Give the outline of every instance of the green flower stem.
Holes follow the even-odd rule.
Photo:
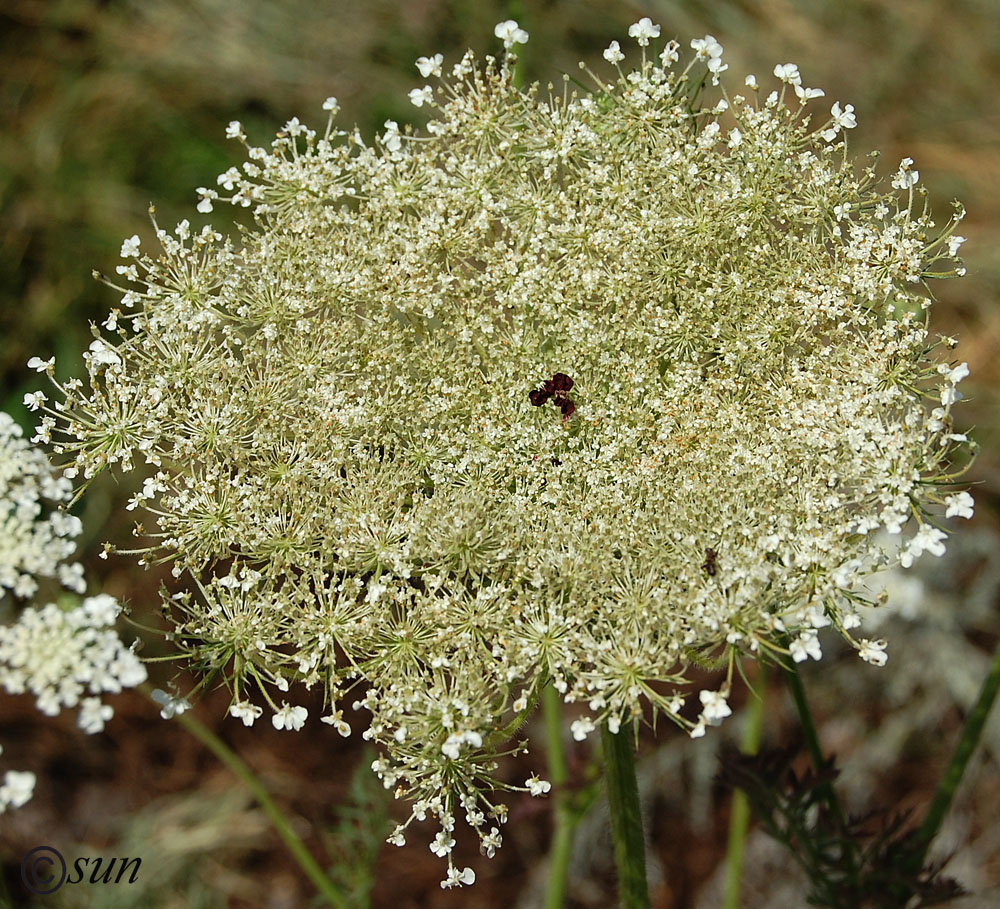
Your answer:
[[[1000,645],[997,646],[990,671],[983,684],[977,702],[968,716],[961,736],[950,761],[938,785],[924,821],[919,832],[924,844],[921,860],[926,854],[927,849],[937,833],[950,806],[968,763],[980,740],[984,728],[1000,688]]]
[[[551,683],[545,686],[542,692],[542,704],[546,733],[546,748],[549,779],[554,788],[554,826],[545,903],[546,909],[560,909],[565,905],[568,885],[569,862],[571,857],[574,832],[580,816],[571,810],[565,786],[569,777],[566,753],[562,736],[563,720],[562,700],[560,694]]]
[[[189,711],[174,716],[176,720],[191,734],[210,750],[250,791],[268,816],[274,828],[302,870],[329,904],[340,909],[347,909],[348,905],[345,899],[312,857],[286,817],[257,777],[243,760]],[[140,690],[151,699],[151,688],[147,685],[141,685]]]
[[[792,662],[784,662],[783,666],[786,682],[796,708],[807,749],[816,772],[822,773],[826,765],[814,721],[807,703],[803,685],[796,664]],[[842,828],[846,826],[846,816],[831,783],[827,782],[816,788],[822,795],[831,814]]]
[[[600,729],[605,768],[605,776],[616,865],[618,871],[619,901],[622,909],[647,909],[650,905],[646,878],[644,841],[632,742],[625,728],[613,735],[605,722]]]
[[[734,789],[733,794],[726,857],[726,877],[722,909],[739,909],[746,838],[749,826],[750,814],[749,802],[744,790]],[[747,708],[747,718],[741,748],[744,754],[751,755],[756,754],[760,743],[767,683],[769,672],[767,663],[758,662],[757,692],[752,692]]]

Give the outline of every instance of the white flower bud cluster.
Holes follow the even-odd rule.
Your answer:
[[[496,759],[546,683],[587,709],[572,728],[579,740],[607,721],[615,729],[655,710],[697,736],[725,718],[734,661],[742,657],[820,658],[819,630],[833,627],[870,663],[884,662],[882,642],[853,640],[855,582],[875,569],[941,551],[943,515],[971,516],[971,499],[951,488],[957,452],[970,443],[953,429],[951,411],[965,367],[931,356],[923,280],[959,270],[954,220],[938,229],[922,205],[915,170],[895,189],[846,158],[840,134],[856,125],[852,106],[835,103],[827,120],[805,115],[822,91],[804,88],[797,66],[781,63],[770,95],[708,94],[728,67],[715,37],[696,38],[685,70],[675,41],[647,51],[661,30],[646,18],[632,26],[642,63],[626,72],[617,41],[604,53],[617,74],[587,94],[518,88],[507,63],[478,69],[470,53],[442,77],[442,55],[420,57],[413,101],[434,117],[422,135],[391,120],[373,145],[329,120],[322,134],[291,120],[268,148],[249,145],[238,122],[227,129],[249,158],[201,193],[201,212],[221,199],[252,210],[257,220],[238,248],[211,228],[157,232],[163,252],[154,259],[127,240],[123,310],[87,359],[91,387],[63,386],[61,449],[84,476],[143,457],[153,476],[133,502],[157,524],[149,555],[167,555],[193,582],[168,600],[182,654],[231,676],[234,716],[251,725],[263,696],[278,728],[300,729],[306,713],[271,692],[321,684],[331,704],[327,722],[349,735],[340,704],[360,685],[355,705],[372,713],[365,737],[384,749],[374,771],[414,808],[392,840],[430,813],[442,827],[430,848],[449,859],[448,887],[473,877],[450,864],[455,816],[463,811],[488,854],[498,846],[507,806],[492,802]],[[731,678],[688,710],[690,665],[728,656]],[[509,52],[528,37],[512,20],[496,30]],[[879,529],[904,542],[884,547]],[[545,793],[534,776],[523,789]]]

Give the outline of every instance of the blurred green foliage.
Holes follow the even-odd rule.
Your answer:
[[[113,848],[97,850],[84,842],[63,850],[73,876],[83,877],[77,886],[67,885],[33,905],[68,909],[130,909],[139,905],[169,909],[223,909],[235,895],[247,898],[246,880],[226,869],[247,862],[248,853],[259,846],[269,829],[267,820],[252,802],[252,797],[242,786],[229,784],[226,788],[207,784],[196,791],[157,799],[122,821]],[[109,874],[110,884],[90,883],[91,874],[100,882],[102,873]],[[141,859],[139,866],[122,867],[137,857]],[[89,859],[74,871],[78,858]]]
[[[343,802],[336,808],[337,824],[327,836],[325,847],[331,863],[327,873],[345,897],[347,904],[358,909],[368,909],[371,905],[371,894],[376,878],[376,865],[389,828],[389,796],[381,782],[371,770],[371,765],[377,754],[372,747],[366,746],[354,769]]]

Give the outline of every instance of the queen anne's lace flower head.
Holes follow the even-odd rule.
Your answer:
[[[852,107],[836,103],[827,121],[802,113],[816,93],[733,94],[704,101],[698,87],[727,68],[713,36],[694,40],[695,57],[680,71],[676,41],[646,56],[660,28],[643,19],[629,31],[642,47],[640,66],[585,96],[519,89],[506,62],[479,70],[467,54],[437,92],[414,90],[434,118],[421,136],[391,120],[374,145],[329,121],[321,134],[297,122],[200,196],[252,208],[258,222],[239,249],[210,227],[157,231],[164,252],[154,260],[128,241],[127,316],[89,356],[90,390],[65,387],[64,451],[83,475],[142,459],[152,478],[135,500],[159,527],[154,547],[195,581],[168,599],[183,651],[199,664],[226,668],[234,691],[232,715],[249,724],[259,715],[252,702],[267,699],[277,728],[298,729],[306,715],[280,696],[294,682],[324,687],[330,704],[324,720],[349,735],[341,704],[371,712],[363,737],[383,747],[374,771],[414,809],[390,840],[402,844],[409,824],[433,815],[441,826],[431,850],[449,859],[447,887],[473,879],[450,862],[455,818],[466,818],[487,853],[498,847],[508,808],[494,801],[496,759],[546,683],[585,708],[571,729],[582,740],[604,721],[614,730],[654,710],[697,736],[727,716],[734,661],[742,656],[821,657],[820,630],[832,625],[871,663],[884,662],[882,641],[854,640],[856,583],[873,570],[941,549],[940,512],[968,517],[972,499],[942,485],[955,451],[969,444],[951,425],[961,368],[930,359],[923,280],[951,269],[953,223],[939,229],[915,199],[921,190],[907,164],[898,194],[845,159],[838,135],[855,124]],[[729,678],[684,711],[690,665],[728,655]],[[514,22],[496,28],[509,50],[527,37]],[[422,77],[439,76],[443,60],[437,55],[416,61]],[[785,63],[777,78],[801,89],[798,67]],[[532,775],[523,789],[544,795],[545,782]],[[604,56],[617,67],[622,49],[614,42]]]

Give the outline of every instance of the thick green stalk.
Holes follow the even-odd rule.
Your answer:
[[[558,692],[551,683],[545,686],[542,692],[542,704],[546,733],[546,749],[549,779],[554,788],[553,838],[550,849],[549,870],[545,905],[546,909],[562,909],[566,901],[568,878],[574,831],[579,819],[578,815],[569,808],[567,791],[565,787],[569,777],[567,761],[563,738],[563,719],[562,700]]]
[[[997,646],[991,668],[983,684],[977,702],[968,716],[960,738],[950,761],[938,785],[919,834],[924,843],[923,858],[930,843],[934,839],[949,808],[972,754],[977,746],[994,703],[1000,690],[1000,645]]]
[[[749,800],[742,790],[734,789],[732,799],[729,831],[726,856],[726,876],[722,909],[739,909],[746,838],[749,826],[750,814]],[[761,737],[764,701],[768,677],[768,664],[759,661],[757,683],[758,691],[752,692],[747,708],[747,718],[741,748],[743,754],[752,755],[757,753]]]
[[[605,767],[605,776],[619,888],[619,902],[622,909],[647,909],[650,905],[646,877],[644,840],[631,736],[627,732],[627,727],[613,735],[605,724],[600,728]]]
[[[348,904],[340,892],[315,861],[293,829],[289,821],[253,772],[228,746],[188,711],[175,716],[176,721],[217,756],[252,793],[269,818],[274,828],[302,870],[329,904],[340,909],[347,909]],[[148,685],[142,685],[141,689],[149,698],[152,694]]]

